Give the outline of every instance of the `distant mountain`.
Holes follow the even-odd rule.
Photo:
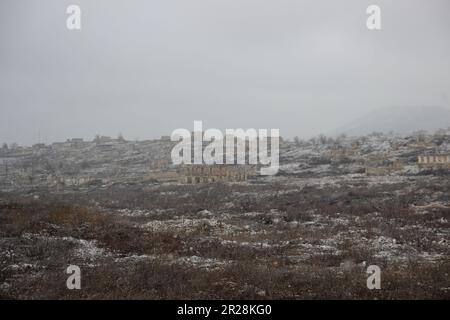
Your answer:
[[[445,129],[450,128],[450,109],[442,107],[432,106],[423,106],[415,107],[392,107],[379,109],[370,113],[351,122],[344,126],[330,132],[331,135],[345,134],[350,136],[363,135],[371,133],[375,131],[386,133],[392,131],[396,133],[405,134],[420,130],[426,130],[432,132],[440,128]]]

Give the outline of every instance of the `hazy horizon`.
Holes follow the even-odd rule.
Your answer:
[[[144,140],[170,134],[176,128],[193,129],[193,120],[202,120],[206,128],[279,128],[283,137],[307,137],[332,131],[379,108],[394,106],[439,106],[449,109],[450,85],[450,3],[446,0],[427,1],[423,0],[373,1],[348,0],[337,3],[326,1],[264,0],[221,1],[193,0],[145,1],[67,0],[24,1],[4,0],[0,5],[0,142],[28,145],[38,142],[50,143],[76,137],[92,140],[97,134],[115,137],[120,133],[128,140]],[[66,28],[66,7],[71,4],[80,5],[82,12],[82,30],[71,31]],[[381,6],[382,30],[370,32],[366,27],[366,9],[371,3]]]

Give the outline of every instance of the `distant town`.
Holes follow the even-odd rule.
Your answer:
[[[121,136],[114,138],[103,136],[98,136],[90,142],[79,138],[69,139],[65,142],[57,142],[50,144],[38,143],[28,147],[4,144],[0,150],[0,186],[5,190],[43,186],[60,190],[66,188],[79,188],[86,189],[104,186],[115,183],[200,183],[224,181],[244,181],[248,179],[257,179],[255,166],[212,165],[196,165],[194,169],[187,166],[178,166],[171,163],[170,152],[175,143],[170,140],[170,136],[163,136],[159,139],[140,141],[127,141]],[[400,135],[375,133],[359,137],[348,137],[342,134],[336,138],[320,136],[306,140],[295,138],[290,141],[281,139],[280,149],[281,165],[280,176],[295,176],[311,174],[320,169],[335,175],[343,174],[386,175],[413,175],[423,171],[450,168],[450,157],[449,130],[441,129],[432,134],[425,132],[418,132],[408,135]]]

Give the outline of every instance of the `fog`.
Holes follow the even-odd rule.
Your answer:
[[[177,128],[193,129],[193,120],[202,120],[205,128],[279,128],[281,135],[306,137],[329,131],[378,108],[393,106],[436,105],[449,107],[450,91],[450,2],[446,0],[346,1],[256,0],[184,0],[130,1],[110,0],[33,1],[1,0],[0,8],[0,142],[27,144],[42,142],[62,141],[74,137],[92,139],[96,134],[116,136],[121,132],[126,139],[147,139],[170,133]],[[371,3],[381,6],[382,30],[369,31],[366,26],[366,9]],[[81,30],[67,30],[66,25],[68,4],[78,4],[81,8]]]

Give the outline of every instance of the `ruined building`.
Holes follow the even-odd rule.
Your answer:
[[[365,169],[366,175],[371,176],[377,176],[388,175],[394,173],[403,169],[403,166],[401,162],[397,160],[382,159],[374,160],[373,159],[369,161],[366,161],[365,165]]]
[[[250,171],[246,166],[242,165],[236,165],[216,164],[214,165],[186,165],[180,168],[180,182],[190,184],[209,183],[214,182],[227,181],[232,182],[243,181],[247,180]]]
[[[436,155],[422,155],[418,156],[418,162],[419,166],[424,167],[448,168],[450,168],[450,155],[446,154],[440,154]]]

